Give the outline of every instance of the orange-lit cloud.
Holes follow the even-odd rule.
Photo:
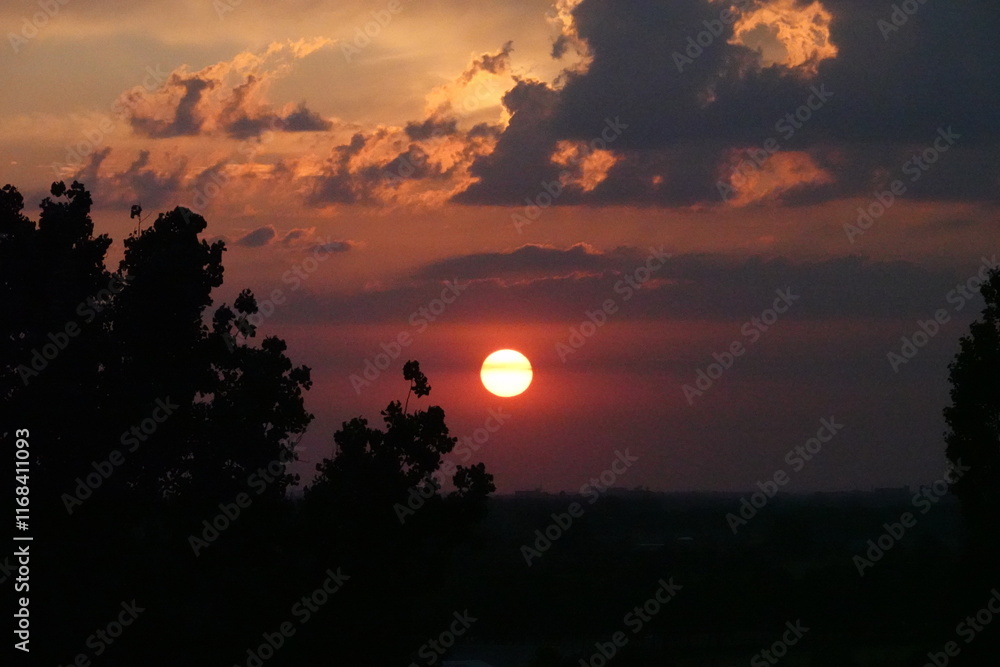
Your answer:
[[[183,65],[171,72],[164,86],[152,91],[136,88],[123,94],[116,108],[128,111],[129,122],[134,132],[140,135],[155,138],[196,135],[204,133],[224,133],[235,138],[258,136],[266,130],[297,131],[318,131],[330,129],[331,122],[305,107],[305,103],[287,105],[280,111],[274,111],[266,100],[267,89],[274,80],[288,74],[294,62],[332,43],[324,38],[271,43],[263,52],[241,52],[231,59],[191,72]]]
[[[779,64],[811,76],[816,74],[819,63],[825,59],[837,57],[838,49],[830,40],[830,24],[833,17],[818,0],[807,5],[802,4],[797,0],[772,0],[741,16],[734,26],[734,33],[729,43],[743,45],[761,52],[764,65]]]
[[[780,200],[784,194],[796,188],[831,183],[834,179],[829,173],[817,165],[809,154],[801,151],[784,151],[776,153],[759,165],[745,159],[746,153],[741,150],[733,150],[726,164],[729,190],[726,200],[729,205],[736,207],[746,206],[750,204]]]
[[[572,13],[583,0],[556,0],[554,8],[548,15],[550,23],[558,30],[558,36],[553,44],[552,56],[556,58],[564,58],[572,50],[577,60],[567,62],[565,72],[586,73],[593,61],[593,55],[587,42],[580,36]]]
[[[475,58],[456,79],[434,88],[426,94],[425,114],[428,119],[448,119],[469,126],[482,121],[497,122],[497,113],[502,114],[499,125],[504,126],[509,118],[501,102],[504,93],[513,86],[515,81],[510,70],[511,55],[514,50],[512,41],[507,41],[498,51],[482,54]]]
[[[587,141],[561,141],[556,144],[556,149],[551,158],[552,162],[564,168],[560,180],[563,185],[573,185],[578,187],[584,192],[590,192],[606,179],[609,171],[621,158],[607,149],[591,150]]]
[[[382,126],[366,132],[354,133],[349,142],[335,146],[330,156],[310,172],[316,182],[310,193],[310,201],[316,205],[358,203],[395,203],[415,205],[440,205],[473,182],[468,169],[477,157],[491,153],[510,115],[499,102],[504,92],[514,81],[509,72],[509,60],[513,45],[508,42],[497,51],[478,55],[455,80],[435,88],[428,93],[425,119],[408,123],[405,127]]]

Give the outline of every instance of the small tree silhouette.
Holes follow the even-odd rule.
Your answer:
[[[445,619],[452,609],[435,609],[433,591],[447,572],[451,551],[467,539],[484,514],[489,494],[496,490],[492,477],[481,463],[468,467],[459,465],[452,479],[455,489],[444,496],[432,477],[458,440],[450,436],[443,408],[434,405],[411,413],[396,399],[381,412],[385,430],[371,427],[361,416],[345,423],[334,435],[335,455],[317,464],[318,474],[305,493],[305,523],[312,531],[312,549],[324,562],[340,564],[365,584],[345,591],[340,617],[329,619],[328,650],[335,648],[348,663],[362,665],[406,664],[410,655],[436,628],[435,614]],[[410,383],[408,396],[425,397],[432,390],[417,361],[406,361],[402,377]],[[402,505],[412,509],[403,520],[395,509]]]
[[[412,394],[419,398],[423,396],[429,395],[431,388],[425,375],[420,371],[418,362],[414,361],[408,361],[404,364],[403,373],[404,379],[411,382],[410,390],[408,392],[406,402],[404,406],[404,413],[407,409],[410,395]]]

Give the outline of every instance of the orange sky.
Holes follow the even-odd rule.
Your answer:
[[[513,416],[480,452],[503,492],[524,488],[575,489],[601,470],[616,448],[630,446],[643,460],[623,483],[661,489],[746,489],[781,465],[783,453],[833,413],[849,425],[822,464],[803,472],[796,490],[896,485],[936,479],[944,464],[940,411],[947,399],[947,362],[981,302],[963,309],[912,363],[895,372],[885,359],[927,317],[996,250],[997,145],[986,83],[998,68],[987,20],[926,5],[904,27],[886,32],[887,11],[852,0],[805,3],[684,0],[669,7],[635,0],[623,8],[569,0],[477,4],[459,1],[127,2],[67,3],[41,24],[31,4],[0,7],[0,21],[10,27],[0,72],[9,94],[0,99],[0,180],[17,185],[33,208],[54,179],[81,179],[94,194],[97,231],[115,238],[108,265],[117,264],[135,202],[149,214],[187,205],[210,221],[206,237],[227,240],[226,283],[217,296],[220,304],[250,286],[261,300],[279,289],[283,297],[264,329],[287,338],[292,359],[315,368],[309,407],[318,419],[304,441],[306,462],[330,454],[332,429],[358,413],[374,419],[385,402],[402,394],[401,366],[358,394],[348,377],[402,331],[416,331],[409,318],[454,278],[470,285],[403,353],[420,361],[456,435],[472,431],[499,405]],[[803,297],[692,407],[681,389],[734,341],[748,342],[741,328],[790,286]],[[485,354],[502,347],[518,348],[532,359],[536,382],[518,399],[491,398],[477,381]],[[606,324],[564,363],[555,346],[608,298],[619,306]],[[614,287],[660,246],[672,259],[628,300]],[[897,181],[902,191],[861,235],[847,230]],[[313,272],[300,273],[320,244],[332,250]]]

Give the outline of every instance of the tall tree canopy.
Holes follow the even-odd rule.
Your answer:
[[[980,289],[986,302],[980,318],[971,324],[969,334],[961,339],[959,351],[950,365],[951,405],[945,408],[947,456],[960,473],[951,488],[961,501],[963,509],[978,540],[988,539],[996,545],[1000,531],[1000,270],[994,269]]]
[[[334,435],[334,456],[322,462],[302,501],[286,492],[298,480],[287,467],[296,458],[295,445],[312,419],[303,402],[311,383],[310,368],[291,363],[284,340],[270,335],[255,343],[258,331],[248,317],[258,311],[253,292],[244,289],[232,303],[213,307],[213,291],[222,286],[224,243],[203,241],[206,219],[182,207],[159,215],[151,226],[124,239],[124,257],[115,271],[104,265],[111,238],[94,235],[90,195],[81,183],[54,183],[36,222],[23,214],[23,196],[9,184],[0,191],[0,296],[6,308],[0,327],[0,435],[7,442],[17,428],[30,430],[32,534],[44,548],[32,561],[32,591],[40,601],[32,617],[40,660],[69,664],[93,629],[124,601],[136,600],[146,616],[114,646],[114,664],[227,664],[246,662],[245,647],[259,645],[261,634],[288,620],[290,603],[316,588],[328,571],[344,569],[346,590],[284,648],[277,664],[307,664],[317,655],[333,655],[354,665],[403,664],[451,608],[437,609],[426,600],[446,574],[451,551],[470,538],[495,487],[483,464],[454,468],[447,494],[432,480],[454,445],[440,407],[410,408],[432,389],[416,361],[407,362],[402,373],[410,384],[406,402],[392,401],[382,413],[385,429],[371,428],[363,418],[353,419]],[[252,501],[228,518],[241,495]]]
[[[90,194],[81,183],[53,183],[36,224],[23,214],[23,196],[9,185],[0,190],[0,296],[7,310],[0,324],[0,394],[5,442],[17,428],[31,433],[32,529],[37,540],[49,544],[36,566],[45,570],[37,578],[61,593],[60,603],[45,605],[39,618],[72,643],[86,637],[110,600],[121,601],[152,580],[150,570],[183,570],[186,534],[213,508],[245,491],[251,473],[276,461],[279,472],[257,502],[259,506],[281,501],[294,478],[285,467],[294,459],[294,443],[313,417],[305,410],[303,392],[311,386],[310,369],[290,362],[284,341],[272,336],[253,346],[254,329],[240,320],[258,308],[251,292],[245,290],[233,305],[212,309],[212,291],[222,284],[224,243],[199,239],[207,221],[183,207],[160,215],[150,227],[125,239],[124,258],[115,272],[104,265],[111,238],[93,235]]]

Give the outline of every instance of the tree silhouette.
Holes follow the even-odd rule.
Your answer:
[[[34,618],[46,640],[43,648],[62,659],[93,631],[94,621],[124,599],[160,600],[159,614],[167,614],[160,629],[135,630],[115,652],[123,660],[130,644],[139,652],[144,631],[163,638],[171,631],[202,633],[204,624],[187,625],[184,608],[238,604],[250,597],[235,571],[259,580],[266,558],[247,554],[239,569],[205,559],[193,567],[185,537],[219,504],[247,491],[249,475],[270,464],[277,473],[255,499],[257,514],[231,529],[234,543],[245,533],[263,548],[272,541],[287,486],[296,479],[285,468],[294,458],[294,443],[313,417],[304,409],[303,394],[311,385],[309,368],[292,366],[283,341],[272,336],[253,347],[254,327],[236,324],[258,308],[251,292],[244,290],[232,308],[224,305],[211,312],[211,291],[222,284],[224,243],[199,240],[207,222],[183,207],[160,215],[152,226],[125,239],[125,256],[116,272],[107,271],[103,260],[112,240],[106,236],[93,237],[90,193],[76,181],[69,187],[57,182],[42,202],[38,225],[23,215],[23,196],[9,184],[0,191],[0,293],[10,314],[0,323],[0,398],[3,415],[18,415],[0,425],[6,440],[15,428],[29,428],[32,442],[32,531],[48,548],[33,561],[38,580],[53,597]],[[177,599],[177,580],[202,584],[185,603]],[[184,647],[163,647],[165,656]]]
[[[950,365],[951,404],[943,410],[948,429],[945,434],[947,457],[961,474],[952,484],[952,490],[960,500],[978,548],[988,548],[996,555],[998,542],[1000,501],[1000,270],[994,269],[980,289],[986,303],[980,319],[971,324],[969,334],[961,338],[959,351]]]
[[[115,643],[112,664],[231,664],[267,630],[288,619],[289,604],[316,587],[320,572],[341,567],[351,578],[323,620],[310,623],[272,664],[312,664],[315,655],[335,654],[351,665],[401,664],[450,617],[454,603],[430,600],[447,571],[450,552],[473,535],[495,487],[483,464],[458,467],[445,494],[433,477],[455,444],[439,406],[408,412],[408,400],[425,398],[432,390],[417,361],[404,364],[404,379],[410,383],[405,404],[393,400],[382,413],[383,431],[355,418],[334,435],[336,455],[323,461],[303,500],[295,501],[286,492],[298,479],[286,467],[296,458],[295,445],[312,419],[303,402],[312,381],[309,367],[292,365],[283,340],[269,335],[255,345],[257,303],[251,290],[213,309],[213,292],[223,284],[223,242],[204,242],[205,218],[178,207],[124,239],[124,256],[115,272],[104,265],[111,238],[93,235],[90,194],[81,183],[53,183],[36,223],[23,214],[23,196],[10,184],[0,191],[0,293],[9,314],[0,321],[0,407],[4,416],[0,436],[11,441],[14,428],[31,430],[32,533],[47,548],[32,559],[32,593],[44,599],[32,613],[32,625],[45,642],[33,650],[40,660],[70,663],[96,625],[124,601],[136,599],[147,617]],[[207,525],[242,494],[253,502],[212,536]]]
[[[334,434],[335,454],[316,465],[318,474],[305,493],[306,524],[317,530],[311,550],[328,563],[340,564],[356,577],[354,589],[346,588],[343,608],[327,637],[349,663],[359,665],[406,664],[423,641],[441,628],[435,627],[455,609],[437,605],[432,595],[447,569],[450,552],[467,537],[484,514],[486,499],[496,488],[484,465],[458,466],[451,480],[454,490],[444,495],[434,475],[458,440],[448,434],[444,410],[436,405],[409,414],[399,401],[391,401],[381,414],[385,430],[371,427],[365,418],[353,418]],[[417,361],[408,361],[404,366],[403,378],[411,383],[409,392],[419,398],[429,395],[431,388]]]

